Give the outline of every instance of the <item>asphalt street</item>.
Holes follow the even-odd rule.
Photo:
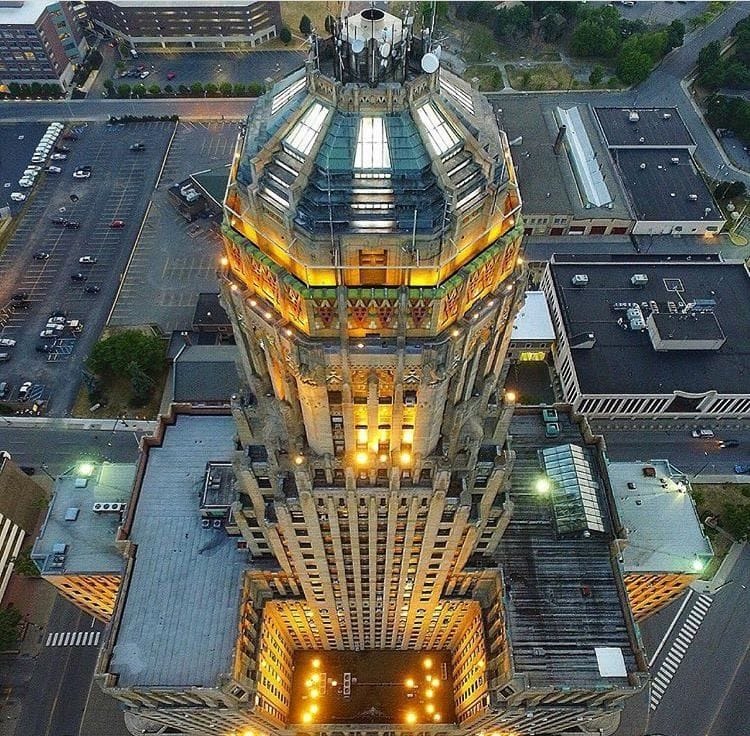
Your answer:
[[[142,433],[133,431],[121,422],[115,431],[107,430],[94,430],[21,428],[4,424],[0,416],[0,450],[7,450],[18,465],[35,467],[38,473],[46,473],[54,477],[66,473],[83,460],[107,460],[111,462],[136,462],[138,457],[138,442]]]
[[[78,734],[87,699],[104,625],[81,611],[61,597],[57,597],[47,628],[41,635],[45,642],[69,642],[54,646],[44,646],[37,658],[32,677],[27,683],[16,683],[9,685],[16,690],[16,696],[25,698],[16,729],[16,736],[64,736]]]
[[[651,717],[650,733],[666,736],[739,736],[750,732],[750,709],[747,704],[750,693],[750,628],[747,624],[747,612],[750,601],[750,550],[746,547],[735,565],[729,580],[714,595],[710,607],[700,623],[694,636]],[[658,671],[678,633],[688,609],[685,610],[654,664],[653,671]]]

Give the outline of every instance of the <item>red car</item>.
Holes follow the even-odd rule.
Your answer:
[[[168,81],[169,79],[170,81],[176,77],[176,73],[172,71],[168,71],[166,76]]]
[[[126,223],[122,220],[113,220],[110,224],[109,228],[116,228],[114,229],[124,228]]]

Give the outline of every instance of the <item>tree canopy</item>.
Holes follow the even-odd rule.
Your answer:
[[[18,610],[12,606],[7,607],[7,608],[0,610],[0,651],[10,649],[17,641],[22,616]]]
[[[108,376],[132,376],[131,364],[135,364],[139,370],[151,377],[158,375],[164,363],[164,347],[161,338],[135,330],[126,330],[117,333],[95,344],[87,362],[90,369],[98,374]]]

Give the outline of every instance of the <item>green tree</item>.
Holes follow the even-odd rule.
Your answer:
[[[717,199],[732,199],[736,197],[743,196],[747,191],[745,183],[737,180],[733,182],[722,182],[716,186],[714,193]]]
[[[651,57],[643,50],[639,44],[631,44],[627,46],[624,45],[618,57],[616,69],[618,77],[627,84],[636,84],[647,78],[653,65]]]
[[[131,58],[130,50],[130,46],[124,42],[120,42],[118,46],[118,50],[121,58],[123,59],[127,59]]]
[[[233,93],[235,97],[243,97],[246,92],[245,84],[241,83],[235,83],[233,87]]]
[[[204,92],[204,88],[201,82],[196,82],[190,85],[190,93],[194,96],[202,96]]]
[[[133,96],[141,98],[146,95],[146,86],[142,83],[137,83],[132,89]]]
[[[703,47],[698,54],[697,63],[697,68],[700,73],[704,72],[720,60],[721,54],[721,44],[719,40],[715,40]]]
[[[465,49],[465,57],[468,62],[481,62],[488,56],[495,47],[495,41],[492,33],[490,29],[483,25],[476,24],[471,31],[471,35]]]
[[[154,83],[148,87],[148,94],[155,96],[161,94],[161,88],[158,84]]]
[[[218,89],[217,85],[213,83],[206,83],[204,90],[208,96],[216,96]]]
[[[118,71],[122,71],[125,69],[126,65],[124,61],[120,60],[116,62],[115,67]]]
[[[14,646],[18,638],[19,628],[22,618],[21,613],[11,605],[0,611],[0,651],[4,651],[9,649]]]
[[[20,84],[15,82],[13,82],[9,84],[9,89],[10,93],[13,97],[17,97],[20,96]]]
[[[325,19],[324,26],[327,33],[331,36],[333,35],[336,25],[336,21],[335,17],[329,14]]]
[[[220,94],[224,97],[231,97],[233,88],[231,82],[223,82],[219,86],[219,90]]]
[[[27,547],[23,550],[22,550],[14,562],[14,572],[15,572],[25,577],[39,577],[40,572],[35,563],[30,556],[30,548]]]
[[[532,13],[529,7],[524,4],[518,4],[507,8],[504,7],[496,11],[493,24],[493,33],[498,40],[504,40],[519,39],[529,37],[532,25]]]
[[[282,42],[287,45],[291,42],[292,38],[292,34],[288,27],[284,26],[279,33],[279,37]]]
[[[669,50],[682,46],[684,42],[685,26],[683,22],[679,20],[675,20],[666,28],[667,38],[667,45]]]
[[[19,93],[22,99],[26,99],[30,97],[31,93],[31,87],[27,84],[21,84]]]
[[[622,34],[619,13],[615,8],[608,6],[592,8],[582,4],[577,13],[578,22],[571,38],[570,50],[575,56],[589,57],[613,57],[617,52],[621,42]]]
[[[303,14],[300,20],[299,27],[300,33],[304,36],[309,36],[312,31],[312,26],[310,18],[305,14]]]
[[[129,98],[131,94],[131,85],[124,83],[117,86],[117,91],[118,97],[123,98]]]
[[[171,84],[167,84],[164,88],[164,93],[170,95],[174,94],[174,89]]]
[[[190,88],[183,84],[180,84],[178,88],[178,93],[183,96],[186,96],[190,94]]]
[[[605,71],[603,67],[599,64],[595,64],[592,69],[589,76],[589,83],[594,87],[598,86],[603,80]]]
[[[130,367],[133,363],[150,376],[157,376],[164,364],[164,346],[160,338],[135,330],[126,330],[114,334],[107,338],[96,343],[93,348],[87,363],[88,367],[97,374],[105,376],[131,376]]]
[[[744,541],[750,539],[750,506],[727,503],[724,506],[724,512],[721,516],[721,526],[739,541]]]
[[[155,385],[154,380],[134,361],[128,365],[128,371],[130,376],[133,402],[137,405],[142,405],[146,403],[150,397]]]
[[[32,96],[37,97],[41,96],[42,90],[41,83],[37,82],[33,82],[31,85],[31,92]]]
[[[111,93],[114,89],[115,85],[112,79],[106,79],[103,85],[106,90]]]

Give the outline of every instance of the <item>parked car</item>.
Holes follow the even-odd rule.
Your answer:
[[[40,164],[45,163],[46,159],[46,156],[40,155],[36,155],[36,154],[31,159],[32,163],[36,163]]]
[[[56,145],[55,147],[55,151],[59,153],[68,153],[72,150],[70,148],[64,145]]]
[[[10,196],[10,197],[12,201],[21,202],[26,200],[26,195],[20,192],[12,192]]]
[[[50,253],[43,251],[38,251],[33,254],[33,259],[36,260],[46,260],[50,257]]]
[[[9,393],[10,387],[7,381],[2,381],[0,384],[0,399],[6,399]]]
[[[42,168],[41,165],[29,165],[28,167],[27,165],[27,170],[31,170],[33,171],[40,172]]]
[[[23,301],[27,299],[29,295],[28,292],[17,292],[13,294],[11,298],[13,302]]]
[[[24,188],[28,188],[32,187],[34,182],[31,179],[27,178],[21,178],[18,183],[20,187]]]
[[[77,282],[83,282],[87,280],[87,277],[83,274],[79,272],[77,273],[71,274],[70,278],[71,278],[72,281]]]
[[[79,258],[79,264],[93,264],[97,263],[97,258],[93,256],[87,255],[86,255]]]
[[[143,142],[137,142],[131,145],[130,144],[129,150],[132,151],[143,151],[145,150],[145,146]]]
[[[9,361],[11,357],[10,353],[6,352],[0,352],[0,362],[4,362]]]
[[[10,338],[0,338],[0,346],[8,347],[12,347],[16,345],[17,340]]]
[[[54,153],[50,156],[51,160],[65,160],[67,159],[67,155],[63,153]]]
[[[19,397],[22,401],[26,399],[30,390],[33,385],[31,381],[26,381],[20,386],[19,391]]]
[[[66,221],[65,226],[66,229],[80,229],[80,222],[76,221]]]
[[[52,314],[48,319],[48,324],[56,324],[65,325],[66,321],[67,321],[66,316],[61,315],[57,314]]]
[[[723,448],[727,448],[738,447],[740,443],[735,439],[725,439],[719,441],[719,447]]]
[[[750,464],[738,464],[734,466],[734,472],[737,474],[746,474],[750,473]]]
[[[714,437],[714,433],[712,430],[703,428],[693,429],[690,435],[695,438],[710,438]]]
[[[139,74],[140,79],[144,79],[150,76],[150,71],[146,70],[142,72]]]
[[[53,346],[47,343],[40,343],[35,348],[37,352],[43,353],[47,353],[51,352]]]
[[[51,220],[52,224],[56,226],[63,227],[64,227],[67,221],[65,218],[60,217],[56,217]]]
[[[124,228],[126,224],[125,221],[121,220],[117,219],[119,220],[113,220],[108,227],[116,229]]]
[[[85,179],[90,178],[92,172],[88,171],[79,169],[79,170],[74,171],[72,175],[74,179]]]
[[[40,338],[53,338],[57,337],[57,332],[53,329],[43,329],[39,334]]]
[[[100,292],[101,291],[101,287],[96,285],[89,285],[84,288],[84,292],[90,294],[96,294]]]
[[[65,133],[62,136],[63,140],[72,141],[76,141],[79,139],[78,135],[73,132],[70,131]]]
[[[58,174],[61,173],[61,168],[57,166],[51,165],[45,168],[46,173],[54,174]]]

